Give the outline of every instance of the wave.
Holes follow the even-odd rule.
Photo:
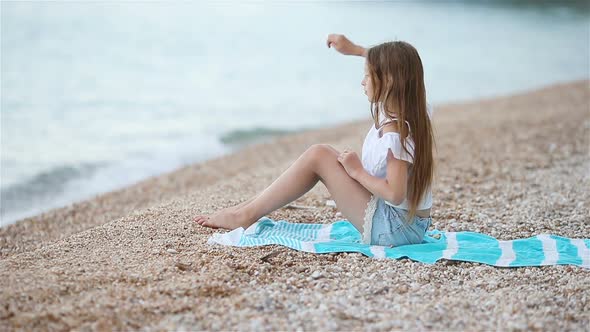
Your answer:
[[[41,201],[49,199],[63,193],[68,184],[76,180],[89,177],[93,174],[100,168],[108,164],[105,162],[88,162],[75,165],[62,165],[51,168],[25,180],[8,186],[0,190],[0,199],[1,203],[0,210],[2,215],[9,211],[22,210],[30,209],[36,205]]]
[[[263,127],[256,127],[249,129],[241,129],[229,131],[221,136],[220,140],[223,144],[240,147],[269,140],[270,139],[288,134],[301,132],[307,130],[306,128],[290,130],[284,129],[275,129]]]
[[[120,160],[111,160],[107,162],[86,162],[73,165],[65,164],[45,170],[34,176],[2,188],[0,196],[0,226],[11,224],[18,220],[40,214],[51,209],[62,207],[91,198],[96,195],[128,186],[151,177],[163,174],[185,166],[204,161],[232,151],[220,143],[217,137],[199,137],[187,137],[166,148],[148,149],[140,153],[131,153],[126,157]]]

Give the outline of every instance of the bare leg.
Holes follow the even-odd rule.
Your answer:
[[[312,167],[315,148],[311,148],[306,151],[284,172],[268,187],[250,202],[236,211],[230,211],[202,219],[198,223],[204,226],[220,228],[234,229],[240,227],[247,227],[263,216],[282,207],[298,198],[313,188],[319,180],[319,176],[315,172]]]
[[[228,207],[221,210],[211,215],[211,218],[213,218],[220,214],[238,210],[238,209],[243,207],[251,202],[257,197],[261,194],[259,193],[245,201],[238,204],[237,205]],[[192,220],[199,223],[205,220],[209,216],[205,215],[199,215]]]
[[[295,200],[313,188],[318,181],[323,181],[343,215],[361,231],[364,219],[364,214],[367,203],[371,197],[371,193],[359,183],[348,175],[337,159],[339,152],[325,144],[315,144],[307,150],[282,174],[267,188],[250,202],[232,212],[219,214],[215,217],[205,218],[198,223],[208,227],[234,229],[238,227],[247,227],[263,216],[282,207]]]

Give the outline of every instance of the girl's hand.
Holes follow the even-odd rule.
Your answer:
[[[329,48],[333,46],[337,51],[345,55],[359,55],[359,47],[353,43],[342,34],[329,34],[326,43]]]
[[[357,175],[361,172],[363,168],[362,163],[356,152],[351,151],[348,149],[346,149],[342,152],[341,152],[337,159],[343,166],[348,174],[354,179],[356,179]]]

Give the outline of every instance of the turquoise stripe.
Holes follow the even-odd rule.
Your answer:
[[[499,246],[498,240],[485,234],[465,231],[467,232],[460,232],[456,233],[457,242],[459,247],[459,251],[450,258],[456,260],[484,263],[493,266],[500,257],[502,252]]]
[[[360,244],[361,239],[361,235],[355,227],[349,222],[345,220],[341,221],[338,221],[332,224],[332,229],[330,235],[330,239],[337,240],[353,242],[359,242]]]
[[[314,246],[317,253],[343,252],[356,252],[358,246],[352,243],[346,242],[336,241],[331,242],[325,242],[315,243]]]
[[[524,239],[517,239],[513,240],[513,247],[516,257],[514,261],[509,264],[510,267],[529,266],[539,266],[545,258],[543,250],[542,242],[535,237]]]
[[[446,240],[441,238],[439,242],[408,246],[403,246],[391,248],[386,248],[385,250],[387,258],[393,258],[398,259],[403,257],[407,257],[415,260],[430,264],[433,264],[437,261],[442,258],[443,252],[447,247],[446,244]]]
[[[583,260],[578,255],[578,251],[577,247],[571,244],[570,239],[562,237],[555,235],[550,235],[550,237],[556,241],[556,246],[559,253],[559,258],[557,262],[558,265],[568,265],[566,264],[581,265]]]

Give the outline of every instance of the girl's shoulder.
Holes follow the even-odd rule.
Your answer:
[[[405,150],[401,143],[402,139],[399,132],[391,131],[383,134],[379,139],[377,145],[376,153],[378,153],[380,159],[385,159],[389,150],[391,150],[393,154],[396,159],[403,160],[413,163],[414,144],[411,138],[404,140],[405,146]]]
[[[387,133],[395,133],[400,136],[401,136],[400,131],[400,125],[397,120],[398,119],[392,119],[394,120],[389,120],[385,122],[384,123],[379,131],[379,137],[381,137]],[[408,121],[405,121],[404,125],[406,126],[406,136],[400,138],[406,139],[409,134],[411,134],[411,129]]]

